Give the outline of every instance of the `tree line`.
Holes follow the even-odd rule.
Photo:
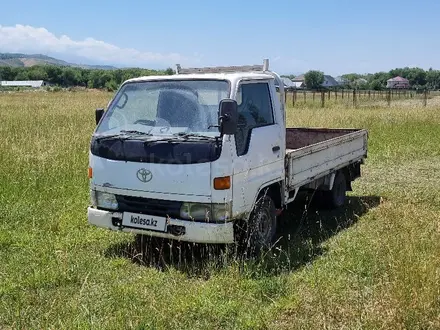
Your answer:
[[[440,90],[440,70],[435,70],[431,68],[428,71],[420,68],[412,68],[406,67],[393,69],[388,72],[381,72],[370,74],[362,74],[352,73],[342,75],[339,87],[342,88],[369,90],[382,90],[386,88],[388,78],[389,79],[398,76],[408,79],[411,87],[411,89],[417,89]],[[322,84],[324,81],[324,73],[317,70],[310,70],[304,75],[305,83],[308,89],[320,89]],[[291,75],[288,78],[292,79],[295,77]]]
[[[342,77],[347,85],[352,88],[379,90],[385,88],[388,79],[398,76],[408,79],[412,89],[423,89],[436,90],[440,89],[440,70],[435,70],[431,68],[428,70],[424,70],[420,68],[412,68],[406,67],[404,68],[398,68],[391,70],[388,72],[380,72],[372,74],[366,74],[362,75],[353,73],[344,75]]]
[[[106,89],[112,91],[116,90],[122,82],[128,79],[141,76],[156,75],[173,74],[171,67],[164,70],[156,70],[137,68],[129,68],[109,70],[99,69],[88,69],[76,67],[49,65],[38,65],[30,67],[20,67],[0,66],[0,80],[43,80],[53,85],[63,87],[70,87],[77,86],[89,88]],[[412,89],[423,89],[436,90],[440,89],[440,70],[413,68],[406,67],[393,69],[388,72],[380,72],[372,74],[359,74],[355,73],[345,74],[341,76],[342,81],[340,88],[380,90],[385,89],[388,79],[398,76],[408,79]],[[317,70],[311,70],[305,74],[305,83],[308,89],[320,89],[324,79],[324,73]],[[290,80],[294,78],[294,75],[289,75]]]
[[[116,90],[122,82],[128,79],[142,76],[157,75],[172,74],[173,70],[169,68],[165,70],[155,70],[136,68],[129,68],[109,70],[99,69],[87,69],[75,67],[48,65],[38,65],[30,67],[18,67],[0,66],[0,80],[16,81],[17,80],[43,80],[53,85],[63,87],[70,87],[77,86],[89,88],[106,89],[110,91]]]

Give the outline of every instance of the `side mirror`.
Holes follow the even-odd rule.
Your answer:
[[[238,106],[236,101],[231,99],[225,99],[220,102],[219,107],[219,130],[221,134],[231,135],[235,134],[237,130],[238,118]]]
[[[104,113],[104,109],[103,108],[99,108],[95,110],[95,120],[97,126]]]

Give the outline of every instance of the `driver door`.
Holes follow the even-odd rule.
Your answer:
[[[280,180],[284,174],[284,156],[285,148],[281,131],[284,127],[281,120],[276,116],[273,98],[277,97],[271,92],[269,81],[257,80],[259,81],[244,81],[240,83],[237,93],[238,112],[239,118],[237,131],[235,138],[236,157],[234,161],[233,189],[234,203],[234,212],[244,212],[252,207],[258,191],[267,183]]]

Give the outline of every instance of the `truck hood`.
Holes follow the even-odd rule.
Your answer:
[[[204,196],[211,196],[211,182],[210,163],[174,164],[148,163],[114,160],[103,158],[90,154],[90,164],[93,170],[92,184],[99,186],[116,189],[121,189],[173,195]]]

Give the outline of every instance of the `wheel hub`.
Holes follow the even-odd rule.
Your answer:
[[[257,228],[259,239],[265,242],[268,238],[270,236],[271,228],[270,221],[270,217],[267,213],[267,211],[260,211],[260,213],[258,219],[258,223]]]

